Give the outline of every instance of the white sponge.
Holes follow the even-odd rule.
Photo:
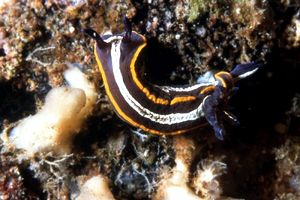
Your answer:
[[[56,153],[63,154],[70,153],[71,149],[72,138],[80,129],[84,120],[90,112],[91,112],[96,101],[96,93],[95,88],[92,83],[90,83],[84,74],[76,68],[70,68],[65,73],[65,77],[71,87],[61,87],[52,89],[46,96],[45,104],[39,112],[22,120],[12,131],[9,137],[9,142],[13,144],[17,148],[24,149],[29,154],[33,154],[39,152],[52,151]]]
[[[76,200],[87,200],[85,199],[92,200],[115,200],[108,186],[107,179],[105,178],[101,175],[97,175],[92,177],[82,184],[79,189],[80,189],[80,193]]]

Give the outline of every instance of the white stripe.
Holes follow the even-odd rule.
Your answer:
[[[196,120],[197,119],[204,115],[203,111],[202,110],[202,103],[194,110],[187,113],[175,113],[164,115],[156,113],[153,112],[144,107],[135,99],[133,97],[128,90],[125,85],[122,74],[120,68],[120,53],[121,40],[117,41],[112,42],[111,54],[112,64],[114,76],[120,91],[125,100],[128,104],[131,107],[140,115],[154,122],[156,122],[162,124],[166,124],[170,125],[183,122]]]
[[[198,84],[188,87],[184,88],[180,87],[175,87],[165,86],[161,86],[155,85],[155,87],[159,88],[168,93],[171,91],[178,92],[189,92],[204,86],[214,85],[214,83],[208,82],[209,83],[204,83]]]
[[[258,69],[258,67],[256,68],[251,71],[249,71],[238,76],[238,79],[242,79],[247,77],[251,75],[257,71]]]
[[[214,78],[214,74],[210,71],[207,71],[207,72],[199,77],[196,84],[192,86],[186,87],[177,87],[163,86],[159,86],[155,85],[155,87],[159,88],[168,93],[171,91],[174,92],[189,92],[200,88],[201,87],[209,86],[213,85],[217,85],[218,83],[218,81]]]
[[[120,41],[124,38],[121,36],[112,36],[104,40],[104,42],[109,43],[113,42],[115,40],[119,40],[117,41],[121,40]]]

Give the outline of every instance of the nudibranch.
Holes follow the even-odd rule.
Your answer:
[[[226,117],[232,120],[236,120],[225,108],[226,102],[230,97],[236,81],[252,74],[259,68],[259,64],[253,62],[237,65],[231,72],[221,71],[214,74],[214,78],[190,85],[186,85],[178,87],[166,86],[159,86],[148,82],[141,72],[136,63],[141,51],[147,44],[146,38],[140,34],[133,31],[129,20],[124,18],[125,32],[114,35],[103,35],[102,37],[92,29],[85,29],[84,32],[95,40],[94,52],[104,84],[107,95],[117,115],[123,120],[133,126],[141,129],[146,132],[161,135],[173,135],[183,133],[204,125],[208,123],[213,127],[215,134],[218,139],[223,140],[225,132],[223,125],[223,118]]]

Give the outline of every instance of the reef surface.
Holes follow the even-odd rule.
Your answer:
[[[178,196],[184,199],[300,199],[300,16],[300,3],[296,0],[265,1],[261,0],[217,0],[213,1],[201,0],[127,0],[123,1],[77,0],[72,1],[56,0],[9,1],[5,0],[0,2],[0,134],[2,131],[0,142],[0,199],[87,199],[173,199]],[[205,127],[183,135],[168,137],[163,137],[146,134],[130,127],[117,117],[108,101],[93,53],[93,41],[80,31],[85,28],[92,28],[99,33],[110,31],[117,34],[124,31],[122,19],[125,14],[132,22],[133,30],[142,34],[147,38],[148,44],[142,56],[146,77],[151,82],[162,85],[177,85],[195,83],[199,76],[210,70],[230,70],[237,64],[258,60],[263,63],[261,69],[255,74],[237,84],[238,90],[229,103],[231,112],[235,114],[240,122],[239,126],[227,125],[225,141],[220,141],[215,138],[211,127]],[[88,81],[96,87],[97,95],[94,107],[85,117],[68,143],[68,151],[57,153],[51,150],[38,152],[29,155],[7,142],[11,130],[29,116],[34,115],[43,109],[46,97],[51,89],[67,85],[64,74],[70,63],[84,73]]]

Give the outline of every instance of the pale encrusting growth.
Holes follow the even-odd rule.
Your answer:
[[[52,89],[47,95],[45,100],[45,104],[39,112],[22,120],[11,132],[8,138],[8,142],[15,146],[16,148],[23,149],[30,155],[39,152],[43,152],[52,151],[56,153],[63,154],[70,153],[71,149],[72,138],[80,129],[85,119],[92,110],[96,100],[96,93],[95,88],[92,83],[90,83],[82,72],[76,68],[70,67],[65,73],[65,78],[70,86],[71,87],[61,87]]]
[[[93,83],[88,80],[87,78],[78,68],[72,67],[72,64],[68,64],[69,68],[69,69],[64,72],[64,76],[70,87],[74,88],[78,88],[83,90],[86,96],[86,103],[82,110],[80,111],[80,115],[83,117],[85,117],[91,113],[93,109],[94,105],[96,101],[97,95],[96,89]]]
[[[226,164],[219,161],[215,161],[206,159],[202,161],[198,167],[194,177],[193,176],[192,185],[195,190],[196,194],[200,195],[205,199],[213,200],[214,199],[220,199],[221,197],[222,191],[222,187],[219,182],[217,178],[219,176],[224,173],[227,167],[227,165]]]
[[[52,150],[69,153],[70,138],[73,133],[79,130],[80,124],[81,123],[78,114],[85,104],[86,98],[83,90],[79,89],[60,87],[51,90],[47,95],[44,107],[36,114],[23,119],[12,131],[9,140],[15,147],[26,150],[29,153],[35,153],[41,151],[48,151]]]
[[[201,200],[201,198],[195,194],[193,190],[188,186],[188,178],[189,172],[187,164],[183,162],[184,161],[180,159],[176,159],[175,162],[176,162],[176,166],[171,171],[166,173],[164,176],[169,177],[162,180],[160,184],[158,191],[153,200],[171,200],[175,199],[196,200]]]
[[[190,177],[190,166],[194,156],[195,149],[195,145],[193,140],[182,137],[177,137],[174,142],[174,148],[176,153],[175,166],[172,170],[166,171],[161,175],[161,180],[159,184],[157,192],[153,199],[154,200],[171,200],[175,199],[196,200],[206,200],[221,199],[222,187],[217,179],[217,177],[225,172],[226,166],[227,165],[218,161],[204,160],[201,162],[201,166],[197,168],[196,172]]]
[[[87,200],[85,199],[92,200],[115,200],[109,188],[107,179],[101,175],[97,175],[92,177],[86,181],[81,185],[79,187],[80,192],[78,196],[73,199],[77,200]]]

